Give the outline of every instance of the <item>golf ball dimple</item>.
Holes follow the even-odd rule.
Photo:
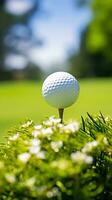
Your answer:
[[[75,78],[75,77],[70,74],[66,72],[55,72],[47,77],[44,82],[42,88],[42,94],[45,99],[49,105],[50,105],[57,108],[65,108],[71,106],[77,99],[79,92],[79,86],[78,82]]]

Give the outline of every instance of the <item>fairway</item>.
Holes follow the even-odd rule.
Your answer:
[[[41,89],[42,83],[30,82],[6,82],[0,84],[0,131],[1,137],[2,137],[9,127],[16,125],[22,122],[27,119],[33,119],[36,123],[40,122],[50,115],[58,116],[57,110],[56,109],[49,106],[44,100],[41,95]],[[83,80],[79,81],[80,87],[80,92],[79,97],[76,103],[76,104],[65,110],[65,114],[64,117],[65,121],[72,119],[80,119],[81,115],[85,116],[87,112],[94,114],[96,114],[100,111],[106,115],[112,115],[112,80],[110,79],[91,79],[86,80]]]

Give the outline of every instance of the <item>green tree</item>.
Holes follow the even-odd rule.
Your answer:
[[[28,9],[24,12],[19,13],[11,12],[8,10],[7,5],[9,3],[8,0],[0,0],[0,47],[0,80],[3,79],[8,79],[12,78],[12,72],[8,69],[7,68],[5,61],[8,55],[12,55],[11,54],[24,56],[24,58],[28,61],[26,53],[26,50],[31,48],[32,46],[36,46],[41,42],[36,38],[34,37],[30,24],[30,20],[33,15],[37,12],[39,11],[39,5],[40,1],[38,0],[32,0],[31,2],[26,0],[25,2],[28,3],[30,2],[30,5]],[[22,4],[22,2],[25,0],[20,0]]]
[[[72,59],[74,64],[71,63],[71,70],[75,72],[76,68],[79,76],[88,76],[89,74],[97,76],[112,76],[112,1],[110,0],[94,0],[89,2],[88,6],[89,5],[92,12],[92,19],[89,25],[87,26],[86,31],[83,32],[81,39],[81,44],[79,53],[76,55],[72,54]],[[76,63],[77,65],[75,70],[75,67]],[[78,62],[77,64],[77,60],[78,58]],[[71,57],[70,60],[71,62]]]
[[[70,57],[69,61],[70,67],[70,72],[76,76],[77,77],[83,78],[85,77],[89,77],[94,75],[94,71],[93,66],[90,65],[92,64],[91,61],[90,55],[87,48],[86,47],[86,42],[85,37],[86,39],[86,33],[87,35],[86,31],[82,33],[81,40],[80,49],[78,53],[74,54],[74,51],[73,53]]]

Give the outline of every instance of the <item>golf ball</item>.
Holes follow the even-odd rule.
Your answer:
[[[66,72],[55,72],[47,77],[44,82],[42,88],[42,94],[48,104],[54,107],[62,109],[63,107],[63,109],[72,105],[77,99],[79,92],[79,86],[78,82],[75,78],[75,77],[70,74]]]

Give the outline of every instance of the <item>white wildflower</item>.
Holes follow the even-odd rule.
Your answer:
[[[36,130],[41,130],[42,129],[42,125],[35,125],[34,128]]]
[[[34,130],[32,133],[32,136],[36,137],[35,138],[40,134],[42,133],[38,130]]]
[[[63,142],[62,141],[58,141],[56,142],[51,142],[51,148],[56,152],[58,152],[61,147],[63,146]]]
[[[78,151],[76,152],[75,152],[71,154],[71,158],[74,162],[82,164],[82,163],[91,164],[93,162],[93,158],[92,157],[87,155],[84,153]]]
[[[32,154],[38,154],[40,151],[40,146],[32,146],[30,147],[29,148],[29,152]]]
[[[91,156],[85,156],[85,163],[90,164],[92,164],[93,161],[93,157]]]
[[[41,132],[41,134],[46,135],[51,135],[53,132],[52,128],[43,128]]]
[[[41,151],[39,152],[38,152],[36,156],[37,156],[37,158],[41,159],[45,159],[45,152]]]
[[[37,154],[40,150],[40,140],[36,139],[32,139],[30,142],[29,152],[32,154]]]
[[[82,152],[84,153],[88,153],[95,149],[98,145],[99,144],[98,141],[91,141],[93,142],[89,142],[83,147]]]
[[[53,196],[53,192],[52,191],[48,191],[46,195],[47,195],[48,198],[52,198]]]
[[[51,127],[52,126],[52,122],[48,120],[46,120],[45,122],[44,120],[44,125],[48,127]]]
[[[59,196],[59,192],[58,188],[54,187],[52,190],[48,191],[46,195],[47,195],[48,198],[52,198],[58,196]]]
[[[14,135],[9,137],[9,140],[12,141],[16,141],[19,137],[19,133],[18,133],[14,134]]]
[[[34,185],[36,181],[37,180],[33,177],[29,178],[27,181],[26,179],[25,186],[27,186],[28,188],[32,188]]]
[[[48,120],[44,121],[44,124],[47,126],[51,126],[59,124],[61,121],[61,119],[59,118],[54,118],[52,115]]]
[[[60,129],[64,127],[64,125],[60,123],[57,125],[57,129],[58,128]]]
[[[77,122],[73,122],[71,123],[70,123],[64,126],[63,129],[65,132],[75,132],[79,130],[79,123]]]
[[[51,116],[49,119],[49,121],[51,121],[53,125],[55,125],[61,122],[61,119],[59,118],[55,118]]]
[[[32,125],[33,121],[31,119],[30,121],[28,121],[24,124],[20,127],[27,128]]]
[[[6,174],[5,177],[5,178],[7,181],[7,182],[12,184],[16,182],[16,179],[14,175],[10,174]]]
[[[41,134],[42,125],[35,125],[34,127],[34,131],[32,133],[33,136],[36,137],[40,134]]]
[[[31,146],[39,146],[40,144],[40,140],[38,139],[32,139],[30,142]]]
[[[30,154],[26,152],[26,153],[19,154],[18,157],[18,158],[21,162],[26,163],[29,161],[31,155]]]

